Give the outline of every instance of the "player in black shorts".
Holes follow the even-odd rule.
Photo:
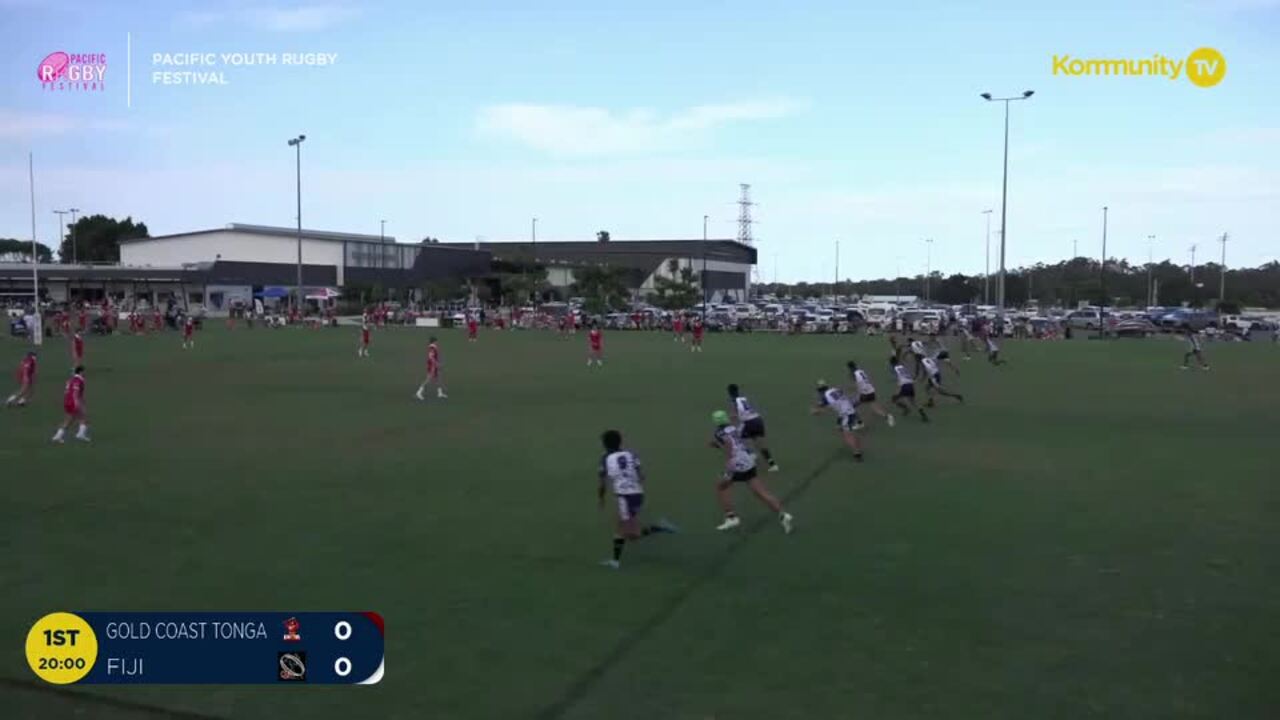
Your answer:
[[[734,424],[740,426],[740,437],[750,443],[752,447],[763,456],[769,467],[769,472],[776,472],[780,469],[765,442],[766,432],[763,417],[747,398],[741,394],[739,386],[731,383],[726,388],[731,401],[731,411]]]

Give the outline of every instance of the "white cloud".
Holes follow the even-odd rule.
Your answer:
[[[669,149],[697,134],[731,123],[782,118],[797,112],[801,105],[791,100],[765,100],[694,106],[664,117],[649,108],[617,111],[596,107],[526,104],[503,104],[482,109],[477,121],[477,130],[490,136],[512,140],[544,152],[572,155],[599,155],[633,153]]]
[[[128,124],[121,120],[89,118],[81,118],[65,114],[24,112],[0,108],[0,140],[20,140],[43,136],[61,135],[78,130],[112,131],[127,128]]]

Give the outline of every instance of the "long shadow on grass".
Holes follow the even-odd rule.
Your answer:
[[[599,680],[630,653],[643,640],[672,617],[701,587],[718,577],[740,550],[765,527],[777,521],[771,515],[762,515],[746,525],[726,551],[709,564],[701,574],[657,609],[649,618],[619,640],[612,650],[574,682],[556,701],[537,713],[538,720],[552,720],[562,717],[579,701],[588,694]],[[847,456],[847,450],[841,449],[828,457],[781,498],[784,505],[789,505],[804,494],[815,480],[829,469],[838,460]]]

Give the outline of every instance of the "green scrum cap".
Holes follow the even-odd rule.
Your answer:
[[[717,410],[712,413],[712,419],[715,424],[720,425],[726,425],[730,424],[730,419],[728,413],[723,410]]]

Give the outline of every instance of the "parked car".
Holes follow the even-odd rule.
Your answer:
[[[1216,324],[1216,315],[1210,312],[1188,309],[1179,309],[1165,315],[1160,318],[1158,325],[1162,328],[1172,330],[1189,330],[1199,331]]]
[[[1147,337],[1159,331],[1158,327],[1145,318],[1133,318],[1118,322],[1111,330],[1117,337]]]
[[[1097,309],[1084,309],[1071,312],[1066,317],[1066,323],[1071,327],[1077,329],[1098,329],[1100,325],[1100,318],[1106,318],[1109,322],[1112,318],[1112,312],[1102,313]]]

